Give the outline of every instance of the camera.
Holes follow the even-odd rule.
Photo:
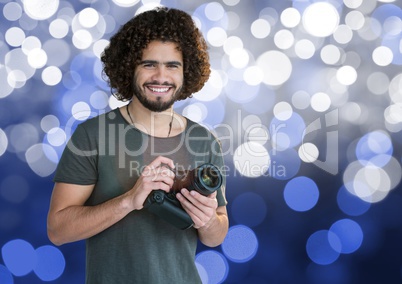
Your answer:
[[[185,211],[176,197],[176,194],[183,188],[190,190],[188,191],[194,190],[203,195],[208,196],[217,190],[222,184],[222,175],[218,168],[214,164],[206,163],[192,170],[186,171],[175,171],[175,176],[174,183],[169,193],[162,190],[156,190],[152,191],[145,201],[143,207],[176,227],[183,230],[193,226],[193,222],[190,216]]]

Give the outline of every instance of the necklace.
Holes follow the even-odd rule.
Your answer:
[[[167,137],[169,137],[172,129],[173,117],[174,119],[174,113],[172,109],[172,111],[171,120],[169,124],[169,129]],[[131,102],[128,105],[127,103],[126,110],[128,115],[130,119],[132,125],[134,125],[134,122],[132,118],[129,110],[129,106]]]

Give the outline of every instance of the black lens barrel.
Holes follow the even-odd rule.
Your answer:
[[[204,195],[208,195],[216,191],[221,186],[222,182],[222,176],[219,170],[214,164],[206,163],[195,169],[194,178],[194,182],[195,188],[199,193]]]

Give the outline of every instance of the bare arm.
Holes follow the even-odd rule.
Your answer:
[[[198,230],[199,239],[205,246],[214,247],[220,245],[224,240],[227,234],[229,225],[226,206],[217,206],[216,192],[208,196],[203,196],[194,190],[189,192],[187,189],[183,189],[180,194],[176,195],[185,210],[191,217],[194,223],[194,227]]]
[[[173,174],[164,167],[159,167],[163,163],[173,166],[173,162],[169,159],[162,157],[158,157],[146,167],[144,171],[132,189],[122,195],[95,206],[84,206],[85,202],[90,197],[95,185],[80,185],[64,183],[56,183],[54,187],[51,199],[47,222],[47,227],[49,239],[55,244],[59,245],[88,238],[94,236],[122,219],[131,211],[141,209],[145,200],[151,191],[155,189],[161,189],[168,192],[173,182]]]
[[[95,185],[84,186],[64,183],[56,183],[54,187],[48,216],[47,227],[49,239],[55,244],[59,245],[88,238],[104,230],[120,220],[134,209],[127,198],[123,195],[96,206],[84,206],[85,201],[88,199]]]
[[[227,234],[229,225],[227,213],[226,206],[222,206],[217,208],[216,213],[212,219],[204,226],[199,228],[198,230],[200,241],[204,244],[208,246],[213,247],[220,245],[224,240]]]

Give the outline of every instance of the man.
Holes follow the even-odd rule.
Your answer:
[[[194,261],[198,237],[203,244],[213,247],[222,243],[228,231],[228,221],[226,207],[224,174],[222,187],[206,197],[194,190],[182,189],[176,196],[183,208],[193,220],[193,228],[181,230],[144,208],[144,203],[152,191],[159,190],[169,193],[175,177],[173,169],[191,170],[204,163],[212,163],[223,170],[223,160],[220,144],[212,134],[204,128],[173,111],[173,103],[188,97],[202,88],[210,74],[208,53],[205,41],[189,15],[177,9],[158,8],[138,15],[125,24],[112,39],[101,57],[110,86],[118,99],[131,101],[128,105],[88,120],[78,126],[62,155],[54,178],[55,184],[51,200],[48,218],[48,238],[56,245],[86,239],[86,283],[201,283]]]

